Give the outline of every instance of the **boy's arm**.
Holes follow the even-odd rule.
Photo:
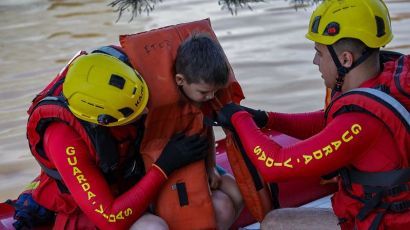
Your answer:
[[[216,159],[215,140],[215,136],[212,127],[207,127],[206,133],[209,142],[209,146],[208,153],[206,157],[206,168],[209,180],[209,182],[211,189],[216,189],[219,187],[221,178],[220,177],[215,168],[216,164]]]

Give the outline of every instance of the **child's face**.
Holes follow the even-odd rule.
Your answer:
[[[219,86],[211,85],[203,82],[199,83],[188,83],[182,74],[177,74],[176,77],[176,82],[178,86],[180,86],[181,89],[185,95],[187,97],[191,100],[195,102],[200,103],[205,102],[214,98],[216,92],[223,87]]]

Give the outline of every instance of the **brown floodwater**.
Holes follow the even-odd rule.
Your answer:
[[[80,49],[88,50],[109,44],[119,44],[118,35],[134,33],[169,25],[207,18],[211,19],[213,27],[223,48],[246,95],[245,105],[283,112],[296,112],[316,110],[323,106],[324,94],[323,82],[316,66],[311,64],[314,53],[312,42],[304,38],[312,7],[297,10],[284,0],[269,1],[254,6],[252,11],[241,9],[235,17],[227,11],[221,11],[217,0],[165,0],[156,6],[156,10],[149,15],[143,15],[128,23],[129,15],[125,15],[116,23],[117,15],[107,4],[111,1],[91,0],[75,0],[71,1],[45,0],[1,0],[0,5],[0,159],[0,202],[8,198],[15,198],[28,182],[38,174],[39,167],[29,152],[25,131],[27,116],[26,111],[32,99],[59,71],[70,58]],[[405,53],[410,53],[410,1],[395,0],[386,2],[391,12],[393,31],[396,38],[385,48]],[[217,129],[217,138],[222,138],[223,134]]]

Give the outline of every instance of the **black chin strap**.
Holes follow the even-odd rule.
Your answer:
[[[370,48],[367,48],[363,53],[357,60],[353,62],[352,66],[348,68],[344,67],[340,62],[336,53],[332,45],[328,45],[327,47],[336,66],[337,67],[338,77],[336,80],[336,84],[334,88],[334,91],[341,92],[342,87],[344,80],[345,75],[351,70],[357,66],[362,63],[373,53],[374,49]]]

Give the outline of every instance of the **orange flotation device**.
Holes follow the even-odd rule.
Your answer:
[[[148,103],[149,112],[145,122],[145,132],[141,147],[141,152],[147,169],[151,167],[152,163],[156,161],[171,136],[180,132],[191,134],[200,132],[205,136],[206,128],[203,122],[204,115],[201,109],[190,103],[184,98],[176,85],[174,65],[178,46],[187,38],[194,33],[206,33],[217,41],[216,36],[213,31],[209,19],[175,25],[140,33],[120,36],[120,43],[130,62],[141,74],[147,83],[150,90],[150,99]],[[162,188],[155,202],[154,207],[156,214],[165,219],[171,229],[216,229],[215,218],[204,160],[187,166],[174,172]],[[269,203],[265,199],[261,199],[258,191],[248,188],[252,179],[240,172],[234,172],[238,182],[242,182],[240,189],[244,194],[244,199],[255,218],[261,220],[269,209],[262,204]],[[231,102],[239,103],[244,97],[241,89],[234,76],[231,67],[228,87],[218,92],[213,100],[203,106],[212,106],[212,110],[219,110],[223,104]],[[243,162],[242,155],[237,150],[232,140],[228,148],[228,156],[234,170],[239,171],[244,170],[240,166]]]

